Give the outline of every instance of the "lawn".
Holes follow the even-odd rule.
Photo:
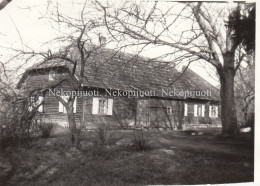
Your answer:
[[[203,184],[249,182],[253,182],[254,168],[253,145],[247,140],[240,139],[234,140],[221,139],[214,136],[193,136],[176,133],[172,131],[144,131],[144,137],[148,143],[145,150],[138,150],[133,144],[134,132],[129,130],[123,131],[109,131],[105,136],[105,140],[100,140],[100,134],[95,131],[88,131],[81,133],[81,145],[79,149],[69,146],[68,139],[66,132],[56,134],[49,138],[45,138],[35,139],[29,146],[17,148],[15,147],[9,147],[2,153],[2,157],[10,161],[13,167],[10,175],[6,178],[2,180],[2,184],[7,185],[97,185],[135,185],[158,184]],[[141,133],[135,133],[137,139]]]

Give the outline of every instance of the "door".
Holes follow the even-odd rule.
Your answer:
[[[137,125],[138,126],[142,127],[140,126],[148,127],[150,125],[149,118],[149,104],[148,100],[138,100],[137,103],[137,113],[136,117]]]
[[[151,107],[150,110],[150,123],[152,127],[159,128],[163,128],[167,129],[168,128],[173,129],[175,128],[174,123],[175,125],[174,117],[174,113],[171,111],[173,110],[168,108],[170,107]]]

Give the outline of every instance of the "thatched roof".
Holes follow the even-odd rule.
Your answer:
[[[183,74],[172,67],[170,63],[162,62],[155,62],[145,58],[120,52],[116,52],[110,49],[101,48],[92,53],[88,59],[85,68],[85,77],[83,83],[84,86],[98,88],[106,88],[125,91],[137,90],[142,91],[155,91],[157,96],[161,96],[162,90],[177,91],[211,91],[212,96],[202,96],[196,97],[196,99],[213,100],[219,100],[219,90],[205,80],[195,72],[188,68]],[[17,87],[21,87],[22,83],[24,82],[31,72],[41,69],[50,69],[55,67],[58,68],[63,67],[72,70],[72,64],[63,60],[51,60],[35,64],[24,73]],[[76,70],[76,74],[79,74],[80,66],[78,66]],[[183,99],[183,96],[175,96],[175,98]]]

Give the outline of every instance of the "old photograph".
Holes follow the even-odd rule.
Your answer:
[[[0,0],[0,185],[30,186],[41,185],[61,186],[96,185],[174,185],[255,183],[255,67],[256,3],[252,1],[248,2],[204,1],[128,0],[30,0]]]

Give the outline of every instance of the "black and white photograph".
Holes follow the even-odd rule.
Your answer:
[[[255,118],[255,62],[257,58],[256,48],[256,1],[177,1],[155,0],[5,0],[0,0],[0,186],[60,186],[123,185],[206,185],[210,184],[257,185],[257,154],[259,155],[257,136],[258,129]]]

